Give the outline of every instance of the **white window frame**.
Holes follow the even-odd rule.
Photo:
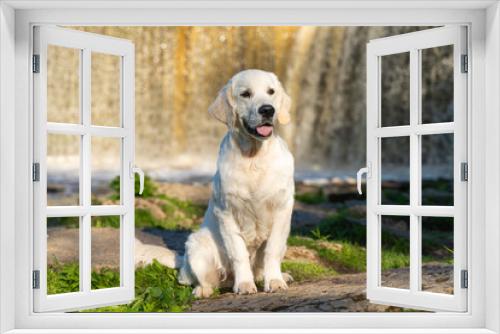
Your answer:
[[[34,312],[57,311],[69,311],[128,303],[133,300],[135,295],[134,274],[135,267],[134,254],[134,174],[132,170],[134,165],[135,121],[134,107],[135,95],[135,86],[134,46],[131,41],[52,26],[35,26],[34,31],[34,53],[39,56],[39,72],[33,75],[33,105],[34,141],[34,162],[38,164],[39,181],[33,184],[34,210],[33,238],[34,244],[33,260],[34,268],[38,273],[39,288],[34,289]],[[47,295],[47,217],[75,217],[79,219],[79,291],[75,292]],[[80,58],[79,64],[80,122],[76,124],[49,122],[47,113],[47,77],[48,49],[49,44],[78,50]],[[80,205],[64,206],[47,206],[47,134],[58,134],[79,136],[80,154],[79,177]],[[92,235],[91,217],[112,216],[120,216],[119,239],[119,254],[120,286],[111,288],[91,290],[91,261]],[[91,66],[93,51],[119,58],[120,97],[119,124],[115,126],[102,126],[94,125],[91,119]],[[91,138],[113,138],[120,141],[120,203],[113,205],[91,205],[92,155]]]
[[[462,56],[467,54],[467,28],[463,26],[448,26],[372,40],[367,44],[367,165],[369,169],[367,181],[367,297],[371,302],[406,307],[440,311],[445,310],[462,312],[467,310],[467,289],[461,286],[462,270],[467,270],[467,180],[461,180],[461,163],[467,163],[467,90],[469,73],[462,73]],[[421,119],[422,115],[421,96],[422,49],[453,45],[453,105],[454,116],[452,122],[422,124]],[[453,221],[453,294],[435,293],[421,290],[422,264],[422,226],[421,217],[451,217]],[[430,206],[421,204],[421,183],[422,169],[421,136],[421,135],[453,134],[453,193],[454,206]],[[405,216],[409,218],[409,253],[410,261],[408,290],[381,286],[382,268],[381,230],[383,216]],[[409,124],[398,126],[382,126],[383,111],[381,107],[382,79],[381,57],[403,53],[409,54]],[[409,139],[409,152],[402,152],[409,155],[409,171],[410,199],[408,205],[386,205],[382,203],[382,139],[393,137]]]
[[[500,218],[500,130],[500,11],[497,1],[416,1],[297,1],[283,2],[278,0],[225,2],[221,1],[203,2],[192,0],[161,2],[153,1],[49,1],[9,0],[0,3],[0,240],[0,332],[25,333],[59,332],[70,333],[112,333],[111,329],[128,329],[127,333],[152,332],[154,328],[169,332],[181,332],[180,328],[191,328],[193,332],[253,332],[336,333],[345,332],[372,333],[500,333],[500,229],[498,222]],[[32,141],[30,53],[31,26],[35,24],[140,25],[407,25],[468,24],[471,29],[471,84],[468,121],[470,175],[468,213],[471,228],[468,232],[469,255],[471,259],[468,306],[468,313],[333,314],[160,314],[34,314],[32,306],[31,273],[32,229],[32,183],[30,179]]]

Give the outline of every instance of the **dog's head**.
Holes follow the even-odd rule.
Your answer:
[[[290,120],[290,114],[289,114],[291,103],[290,98],[286,93],[278,79],[274,73],[257,70],[245,70],[234,75],[224,87],[220,91],[216,99],[209,108],[209,113],[219,120],[226,124],[231,129],[234,127],[239,127],[248,135],[258,140],[264,140],[272,136],[274,127],[276,120],[281,124],[287,124]]]

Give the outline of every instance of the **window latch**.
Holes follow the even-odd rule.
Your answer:
[[[135,179],[135,174],[137,173],[139,176],[139,180],[140,184],[139,188],[139,194],[140,196],[143,192],[144,188],[144,173],[142,169],[136,166],[132,163],[131,162],[129,167],[130,169],[130,178]],[[134,183],[134,189],[135,187],[135,181]]]
[[[372,163],[368,162],[366,167],[364,167],[358,170],[357,175],[357,189],[359,194],[362,195],[362,181],[361,181],[363,174],[366,174],[366,178],[370,178],[371,176],[371,164]]]

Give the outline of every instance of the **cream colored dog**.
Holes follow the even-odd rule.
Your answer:
[[[281,272],[281,263],[286,250],[286,242],[289,235],[294,198],[294,160],[285,143],[274,131],[276,120],[283,124],[289,123],[290,100],[275,74],[259,70],[245,70],[235,75],[221,90],[208,111],[228,126],[228,132],[221,142],[217,165],[217,171],[213,179],[213,192],[200,229],[189,236],[179,279],[182,284],[195,285],[194,294],[198,297],[209,297],[215,288],[232,281],[234,293],[250,294],[258,292],[254,281],[264,280],[264,291],[269,292],[288,289],[286,281],[291,280],[290,276]]]

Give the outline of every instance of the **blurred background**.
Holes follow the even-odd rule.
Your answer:
[[[187,179],[198,176],[210,177],[213,173],[219,143],[226,130],[225,126],[209,116],[206,110],[221,87],[237,72],[251,67],[275,72],[292,98],[292,123],[280,129],[296,159],[298,178],[305,175],[352,176],[365,164],[366,128],[365,84],[366,74],[365,61],[366,45],[370,39],[399,34],[420,29],[413,27],[206,27],[188,26],[184,27],[89,27],[77,28],[90,32],[129,39],[136,45],[136,146],[137,164],[154,176],[164,179]],[[93,77],[92,92],[98,95],[93,101],[93,108],[100,104],[112,110],[119,108],[119,100],[111,93],[119,89],[116,78],[118,62],[103,59]],[[58,64],[49,75],[65,82],[68,88],[78,90],[78,72],[64,70],[78,63],[78,57],[60,49],[49,58]],[[78,95],[55,89],[49,91],[49,110],[65,110],[78,105]],[[394,74],[387,82],[389,92],[396,96],[407,78],[394,70]],[[110,111],[92,114],[96,124],[106,124]],[[387,63],[388,68],[402,68],[406,59],[396,58]],[[428,155],[435,165],[443,162],[437,149]],[[397,118],[403,107],[394,105],[389,110],[391,118]],[[66,154],[69,147],[55,143],[51,146],[54,151]],[[433,99],[439,110],[449,101],[445,99]],[[446,75],[439,66],[435,66],[433,76]],[[59,114],[58,121],[66,122],[71,115]],[[104,144],[95,150],[108,150]]]

